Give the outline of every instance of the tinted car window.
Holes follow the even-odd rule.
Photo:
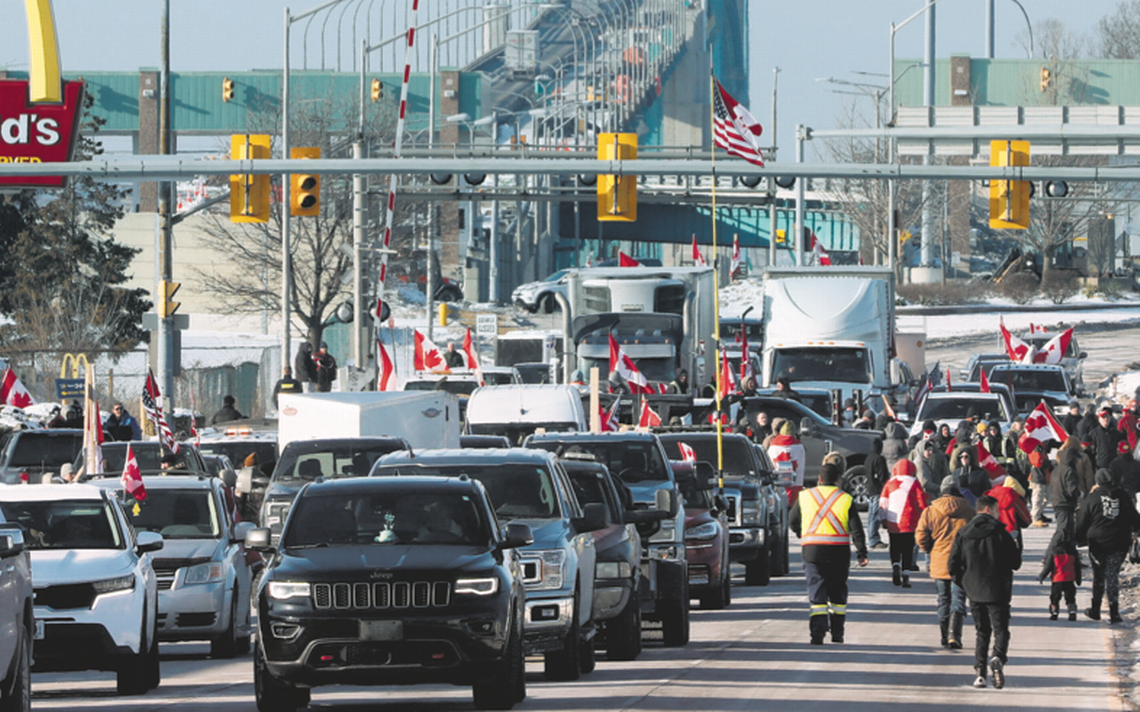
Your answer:
[[[572,451],[588,452],[594,454],[599,462],[627,483],[664,480],[670,479],[667,468],[658,448],[652,442],[608,441],[574,442],[568,449]],[[534,440],[528,447],[556,452],[566,444],[554,441]]]
[[[410,381],[405,384],[404,390],[411,391],[427,391],[442,390],[457,395],[470,395],[479,385],[477,382],[469,380],[454,380],[432,381]]]
[[[296,482],[301,483],[316,480],[319,476],[327,479],[345,477],[360,477],[367,476],[376,460],[381,456],[400,448],[385,445],[347,444],[323,447],[319,451],[302,452],[303,448],[287,447],[273,474],[273,480],[280,482]]]
[[[997,369],[990,374],[992,380],[1010,384],[1016,391],[1059,391],[1063,392],[1068,391],[1062,371],[1056,370]]]
[[[865,350],[857,348],[832,348],[827,350],[813,349],[783,349],[776,351],[773,369],[777,377],[787,377],[791,382],[806,381],[834,381],[859,383],[870,381],[870,375]]]
[[[9,466],[14,467],[42,466],[56,468],[66,463],[71,463],[82,448],[82,436],[77,434],[73,435],[55,435],[32,433],[26,433],[14,439],[14,443]]]
[[[996,418],[1002,420],[1009,420],[1003,404],[999,400],[990,398],[949,398],[945,399],[927,398],[916,420],[920,421],[928,419],[935,420],[965,420],[972,408],[985,419]]]
[[[123,549],[124,540],[110,505],[104,501],[86,500],[61,500],[53,501],[0,503],[0,509],[8,521],[23,525],[26,532],[25,540],[28,548],[32,550],[63,549]]]
[[[754,463],[752,455],[753,443],[732,438],[725,438],[723,442],[723,456],[724,472],[729,475],[743,477],[748,476],[755,477],[759,474],[752,469]],[[703,438],[697,439],[691,438],[687,441],[682,438],[678,442],[683,442],[693,448],[698,461],[708,462],[715,467],[718,459],[716,439]],[[670,459],[682,459],[677,440],[662,438],[662,442]]]
[[[148,531],[160,533],[165,539],[216,539],[222,535],[216,503],[209,490],[184,490],[156,489],[148,493],[148,497],[143,502],[136,502],[133,497],[123,492],[121,497],[128,519],[137,531]]]
[[[363,544],[380,546],[446,544],[473,545],[489,540],[489,531],[473,498],[466,493],[432,493],[386,492],[382,493],[338,493],[301,497],[295,505],[285,540],[285,547],[291,548]]]
[[[378,468],[374,475],[419,475],[456,477],[465,474],[480,481],[486,489],[497,515],[505,519],[549,519],[562,517],[557,494],[551,473],[544,468],[523,464],[497,464],[493,466],[484,466],[468,464],[450,465],[392,465]]]
[[[257,454],[259,466],[275,462],[277,458],[277,445],[273,440],[257,441],[250,441],[203,441],[198,449],[203,453],[222,454],[228,456],[235,468],[243,467],[246,459],[252,452]]]

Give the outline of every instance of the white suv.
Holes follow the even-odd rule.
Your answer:
[[[136,535],[111,492],[94,486],[77,485],[11,486],[0,488],[0,509],[7,521],[22,525],[31,559],[35,601],[34,671],[104,670],[116,672],[119,694],[141,694],[160,685],[160,672],[157,633],[157,587],[150,554],[164,547],[161,535],[147,531]]]

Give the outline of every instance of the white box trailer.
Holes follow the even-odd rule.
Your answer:
[[[329,438],[390,436],[404,438],[414,449],[459,448],[460,426],[459,399],[453,394],[443,391],[401,391],[387,392],[364,391],[296,394],[279,395],[278,446],[280,452],[290,441]]]

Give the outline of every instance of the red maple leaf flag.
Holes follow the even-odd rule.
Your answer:
[[[642,373],[638,370],[633,362],[618,345],[612,334],[609,335],[610,358],[609,368],[611,374],[615,372],[619,374],[629,387],[632,394],[650,394],[655,392],[650,386],[648,381]]]
[[[147,496],[145,487],[137,459],[129,443],[123,472],[121,477],[121,481],[127,493],[131,494],[137,501],[145,501]]]
[[[733,247],[733,251],[730,266],[730,277],[735,277],[740,270],[742,263],[740,249],[738,241],[738,237],[734,234]]]
[[[985,469],[991,480],[991,486],[998,486],[1003,483],[1008,473],[998,462],[994,456],[987,449],[982,442],[977,443],[979,465]]]
[[[1053,416],[1047,404],[1043,401],[1025,418],[1024,433],[1019,440],[1018,446],[1026,453],[1032,452],[1039,445],[1049,440],[1054,440],[1064,443],[1069,435]]]
[[[1035,356],[1034,363],[1051,364],[1060,364],[1064,355],[1067,351],[1073,335],[1073,328],[1070,328],[1048,341]]]
[[[831,266],[832,263],[828,254],[813,231],[810,233],[811,241],[811,248],[812,264],[820,266]]]
[[[1017,337],[1011,334],[1008,329],[1004,326],[1004,322],[1000,322],[999,324],[1003,341],[1007,354],[1012,362],[1019,363],[1026,362],[1031,350],[1029,344]],[[1032,363],[1032,359],[1028,362]]]
[[[727,352],[721,351],[721,371],[720,394],[721,399],[725,398],[730,394],[739,391],[739,384],[737,380],[727,356]]]
[[[951,375],[951,371],[949,367],[947,367],[946,374],[946,388],[947,392],[952,392]]]
[[[395,372],[394,364],[383,343],[377,340],[379,368],[377,383],[377,390],[382,391],[395,390],[394,376]]]
[[[414,335],[414,370],[435,372],[446,371],[447,367],[440,350],[435,344],[420,331],[416,329]]]
[[[5,404],[21,408],[25,408],[35,403],[31,396],[13,370],[9,366],[4,373],[3,380],[0,384],[0,400]]]
[[[760,123],[742,106],[726,92],[721,84],[714,78],[713,106],[714,112],[714,144],[718,147],[723,148],[728,154],[740,157],[758,166],[764,166],[763,157],[759,141],[762,130]]]
[[[748,378],[754,376],[748,341],[747,330],[746,326],[742,322],[741,329],[741,353],[740,380],[742,384]]]
[[[180,444],[174,437],[163,412],[162,397],[152,372],[148,371],[147,378],[145,382],[142,394],[143,409],[154,424],[162,444],[172,453],[177,454],[180,450]]]
[[[984,367],[980,369],[980,392],[985,393],[990,393],[991,391],[990,385],[986,371]]]
[[[604,411],[599,405],[599,410],[601,414],[601,428],[602,432],[616,432],[620,430],[620,398],[615,398],[614,402],[609,411]]]
[[[694,449],[690,446],[682,442],[678,442],[678,447],[683,461],[692,462],[694,463],[698,460]]]
[[[468,368],[473,370],[480,386],[486,385],[476,351],[473,344],[471,329],[467,327],[463,343],[463,348]]]
[[[648,401],[642,401],[641,411],[639,421],[639,427],[645,428],[661,426],[662,421],[658,413],[650,408]]]
[[[635,267],[642,266],[640,262],[623,252],[619,252],[619,266],[624,267]]]
[[[701,253],[698,247],[696,235],[693,233],[692,240],[692,257],[695,266],[707,266],[707,262]]]

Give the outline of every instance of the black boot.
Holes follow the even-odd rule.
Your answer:
[[[1049,615],[1051,621],[1057,621],[1059,614],[1059,606],[1056,604],[1050,603],[1049,608]]]
[[[900,563],[892,563],[892,581],[894,586],[900,586],[902,582],[901,575],[901,567]]]
[[[903,572],[901,575],[901,588],[912,588],[910,581],[909,573]]]
[[[1119,603],[1110,603],[1109,606],[1110,619],[1110,623],[1119,623],[1123,622],[1123,620],[1119,613]]]
[[[830,614],[830,623],[831,641],[834,643],[844,643],[845,631],[845,615],[841,614]]]
[[[1092,620],[1100,620],[1101,600],[1094,598],[1090,607],[1085,610],[1085,615]]]
[[[955,650],[959,650],[963,648],[962,638],[963,622],[963,614],[959,613],[951,613],[950,620],[950,630],[948,647]]]
[[[811,639],[811,644],[816,645],[822,645],[825,637],[828,631],[828,615],[813,615],[810,619],[809,624]]]
[[[941,638],[941,647],[949,647],[949,636],[950,620],[948,617],[939,619]]]

